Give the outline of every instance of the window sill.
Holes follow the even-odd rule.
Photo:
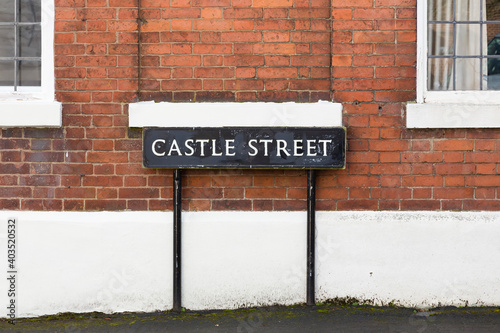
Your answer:
[[[496,104],[469,104],[465,103],[461,104],[417,103],[409,103],[407,106],[407,128],[500,128],[500,105]]]
[[[321,101],[316,103],[269,103],[259,102],[237,103],[166,103],[142,102],[129,105],[129,127],[224,127],[228,126],[241,127],[329,127],[342,126],[342,104]]]
[[[0,127],[60,127],[62,124],[62,110],[60,102],[50,101],[0,101]]]

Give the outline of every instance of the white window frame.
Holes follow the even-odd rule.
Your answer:
[[[5,127],[57,127],[61,126],[62,118],[61,103],[55,100],[54,50],[54,25],[55,15],[54,0],[41,0],[41,24],[42,32],[41,55],[41,87],[20,87],[19,91],[15,92],[5,92],[0,91],[0,126]]]
[[[500,128],[500,91],[427,91],[427,56],[428,52],[427,31],[427,8],[428,0],[417,0],[417,99],[416,103],[407,103],[407,128]]]

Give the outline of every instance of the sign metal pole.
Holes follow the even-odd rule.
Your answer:
[[[173,271],[173,310],[177,312],[181,312],[181,225],[182,203],[182,185],[181,178],[182,174],[180,169],[175,169],[173,175],[173,254],[174,258],[173,259],[174,264]]]
[[[316,209],[315,205],[316,187],[316,179],[315,170],[309,169],[311,170],[307,170],[307,305],[315,305],[315,228],[315,217]]]

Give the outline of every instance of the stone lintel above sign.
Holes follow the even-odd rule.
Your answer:
[[[251,127],[229,128],[149,128],[144,130],[143,147],[143,158],[144,166],[148,168],[226,168],[296,168],[319,169],[337,169],[345,167],[346,132],[345,127],[316,127],[312,128],[296,127],[273,127],[269,128]]]

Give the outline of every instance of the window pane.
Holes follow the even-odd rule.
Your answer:
[[[456,24],[456,34],[457,38],[456,49],[456,55],[461,56],[481,56],[481,38],[482,40],[481,26],[478,24]],[[485,52],[482,54],[485,55]]]
[[[13,86],[14,84],[14,71],[15,67],[14,65],[14,61],[0,61],[0,86]]]
[[[14,0],[1,0],[0,3],[0,22],[13,22],[14,20]]]
[[[454,55],[453,46],[453,24],[429,24],[429,55]]]
[[[41,22],[41,0],[21,0],[19,1],[20,11],[20,22]]]
[[[41,30],[40,26],[36,25],[30,25],[28,26],[20,26],[19,29],[20,38],[19,39],[19,56],[24,57],[41,57]]]
[[[14,55],[15,46],[14,41],[14,36],[15,28],[12,26],[0,26],[0,57],[13,57]]]
[[[428,5],[428,10],[429,20],[434,21],[453,21],[453,10],[452,1],[448,0],[449,1],[437,0],[429,0]]]
[[[500,21],[500,1],[496,0],[487,0],[486,3],[486,10],[487,14],[486,15],[486,19],[489,21]]]
[[[481,9],[483,13],[487,12],[485,8],[481,8],[481,4],[482,0],[456,0],[456,21],[481,21]]]
[[[428,66],[428,90],[453,90],[453,86],[452,82],[453,78],[453,59],[449,58],[430,58]]]
[[[455,65],[456,75],[456,90],[481,90],[481,80],[483,76],[481,73],[481,60],[477,58],[458,58]],[[484,90],[487,83],[483,82],[483,88]]]
[[[487,24],[487,31],[488,41],[487,54],[490,56],[496,56],[500,57],[500,24]],[[488,90],[500,90],[500,58],[488,58],[487,61],[488,86]],[[500,9],[499,12],[500,15]]]
[[[500,24],[496,23],[497,24],[487,24],[486,27],[487,33],[486,31],[487,38],[486,36],[488,44],[490,44],[495,38],[500,38]]]
[[[41,61],[19,61],[19,86],[41,86]]]

